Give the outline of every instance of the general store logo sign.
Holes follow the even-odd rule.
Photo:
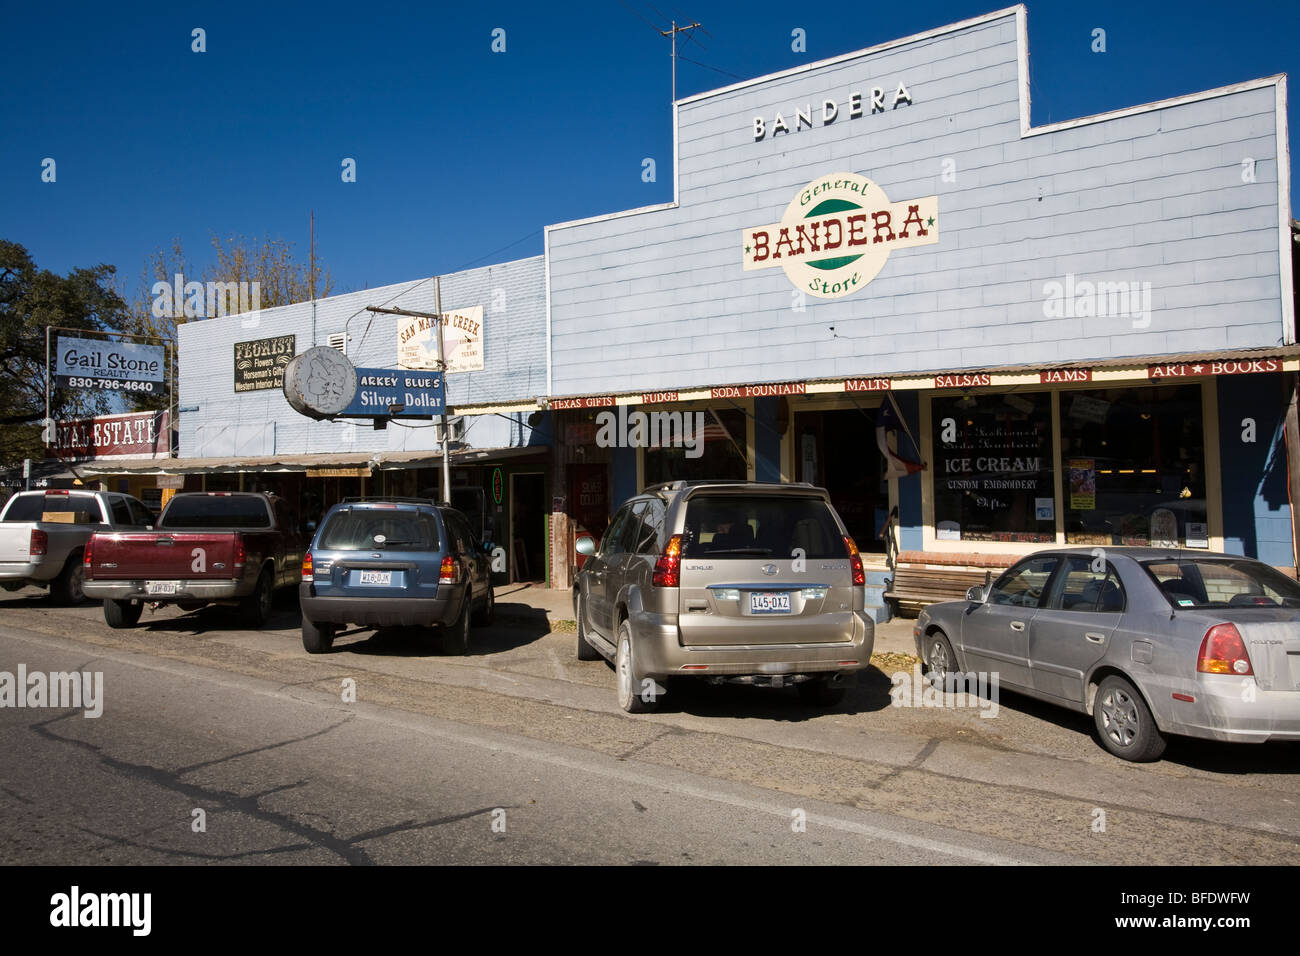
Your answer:
[[[850,173],[833,173],[808,183],[791,201],[780,223],[746,229],[742,232],[743,268],[747,271],[781,266],[794,286],[820,298],[839,298],[860,290],[878,275],[893,249],[937,243],[939,239],[937,195],[892,203],[880,186],[865,177]]]

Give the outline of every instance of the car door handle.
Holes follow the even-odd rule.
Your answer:
[[[1012,621],[1009,626],[1013,631],[1022,632],[1024,631],[1026,626],[1024,622],[1016,621]]]
[[[1102,634],[1094,632],[1084,632],[1085,639],[1094,644],[1103,644],[1105,641],[1105,636]]]

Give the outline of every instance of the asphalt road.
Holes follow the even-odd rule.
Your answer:
[[[97,605],[54,609],[35,590],[0,596],[0,672],[86,670],[103,674],[103,715],[91,719],[72,709],[0,708],[0,863],[749,863],[966,864],[970,863],[1291,864],[1300,841],[1300,746],[1242,747],[1175,739],[1162,763],[1133,766],[1108,756],[1092,738],[1090,720],[1004,692],[995,718],[980,717],[980,709],[891,707],[889,675],[873,669],[836,709],[809,708],[790,690],[672,686],[658,714],[632,717],[615,708],[613,671],[602,662],[577,662],[572,632],[549,633],[542,613],[502,604],[498,625],[473,632],[470,656],[449,659],[419,631],[345,634],[327,656],[302,651],[293,602],[286,600],[263,631],[242,631],[225,609],[150,612],[135,630],[110,631]]]

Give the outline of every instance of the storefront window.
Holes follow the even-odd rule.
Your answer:
[[[647,486],[668,481],[708,479],[746,480],[748,468],[745,452],[747,437],[747,423],[745,413],[737,409],[718,409],[715,416],[706,410],[703,415],[704,429],[703,452],[696,457],[688,457],[686,448],[678,447],[646,448],[644,454],[644,477]]]
[[[1062,392],[1060,402],[1066,543],[1070,544],[1183,546],[1208,548],[1201,386],[1197,385],[1162,385]]]
[[[935,535],[938,541],[991,541],[1049,543],[1055,540],[1054,490],[1050,393],[1039,393],[935,398],[931,403],[934,456],[933,470]]]

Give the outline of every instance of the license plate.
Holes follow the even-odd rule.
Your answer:
[[[392,571],[363,571],[359,571],[359,585],[391,586],[392,582]]]
[[[789,592],[756,592],[750,594],[750,614],[782,614],[791,612],[790,597]]]
[[[145,586],[146,594],[151,595],[172,595],[177,593],[179,589],[179,581],[146,581]]]

